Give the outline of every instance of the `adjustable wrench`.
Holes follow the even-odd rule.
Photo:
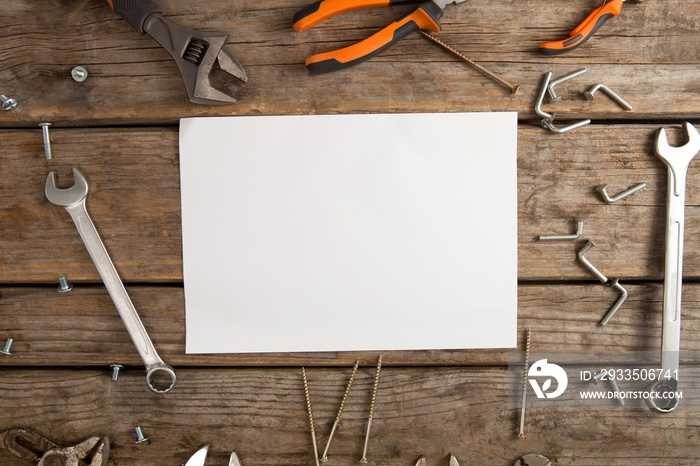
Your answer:
[[[156,393],[166,393],[172,389],[176,380],[175,372],[171,367],[164,363],[157,353],[149,336],[138,315],[101,239],[86,209],[86,199],[88,192],[88,187],[85,177],[78,169],[73,168],[74,185],[67,189],[59,189],[56,185],[56,172],[49,173],[46,183],[45,192],[46,197],[52,204],[64,207],[73,220],[90,256],[93,261],[104,284],[118,311],[135,346],[145,365],[147,372],[146,378],[149,388]],[[159,385],[164,382],[160,379],[157,386],[154,378],[157,374],[162,379],[167,376],[169,383],[163,387]]]
[[[675,395],[678,387],[680,359],[681,301],[683,262],[686,175],[689,164],[700,150],[700,133],[688,122],[683,124],[689,142],[679,147],[673,147],[668,144],[665,130],[661,128],[657,133],[655,147],[655,155],[664,162],[668,169],[666,241],[663,308],[661,370],[659,380],[652,384],[648,400],[651,407],[663,413],[672,412],[678,406],[679,398],[675,396],[668,398],[652,398],[663,393]]]

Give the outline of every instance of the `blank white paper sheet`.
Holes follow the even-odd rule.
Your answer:
[[[182,119],[180,127],[180,154],[187,353],[314,352],[492,348],[516,347],[517,297],[517,113],[389,114],[308,116],[255,116]]]

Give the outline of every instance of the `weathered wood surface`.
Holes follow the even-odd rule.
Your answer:
[[[403,6],[348,13],[300,34],[291,29],[291,18],[306,0],[208,0],[204,2],[159,1],[167,17],[189,28],[231,31],[229,46],[245,67],[250,80],[244,84],[215,74],[216,85],[240,98],[234,106],[206,107],[190,104],[174,61],[153,39],[140,35],[98,0],[19,0],[0,4],[0,92],[20,101],[17,109],[0,115],[0,339],[14,337],[13,356],[0,358],[0,430],[24,424],[68,444],[102,432],[112,435],[111,465],[180,465],[203,443],[213,444],[208,466],[227,464],[229,450],[236,449],[245,465],[311,465],[313,461],[299,368],[308,366],[319,444],[323,448],[353,361],[363,362],[331,452],[331,465],[356,464],[361,451],[376,353],[185,355],[177,119],[192,116],[485,111],[519,111],[518,160],[519,220],[519,350],[524,349],[524,328],[533,327],[533,351],[558,356],[568,362],[624,362],[636,357],[655,358],[660,348],[666,169],[652,154],[655,129],[685,120],[700,122],[700,0],[626,3],[620,16],[611,20],[584,47],[561,57],[544,57],[535,50],[541,41],[563,39],[600,1],[472,1],[447,7],[440,38],[522,88],[515,96],[416,33],[364,65],[336,74],[310,77],[302,63],[307,55],[344,46],[367,36],[409,10]],[[446,464],[450,451],[464,464],[509,465],[523,452],[543,452],[562,465],[695,465],[700,455],[697,421],[700,410],[700,246],[700,167],[692,163],[688,178],[681,382],[686,398],[678,411],[663,417],[644,408],[533,406],[528,411],[528,439],[516,439],[517,411],[509,403],[508,363],[512,350],[386,352],[369,456],[372,465],[411,466],[424,454],[430,465]],[[179,382],[171,394],[157,397],[146,390],[142,364],[66,212],[43,199],[46,174],[55,169],[66,183],[73,165],[84,171],[90,185],[88,208],[160,354],[178,370]],[[556,77],[585,66],[588,73],[557,88],[564,100],[543,106],[563,119],[593,118],[593,125],[559,136],[542,129],[532,107],[544,73],[551,70]],[[618,294],[601,284],[576,261],[576,252],[589,236],[597,245],[587,257],[608,276],[620,278],[630,296],[607,328],[597,324]],[[580,92],[600,81],[617,91],[635,107],[628,113],[603,96],[589,103]],[[641,181],[647,188],[618,204],[604,205],[593,189],[604,182],[614,194]],[[577,242],[541,243],[539,234],[573,232],[577,217],[585,220],[584,237]],[[45,161],[38,122],[52,121],[53,161]],[[70,294],[56,293],[57,277],[65,274],[77,285]],[[153,444],[133,446],[133,426],[142,425]],[[107,365],[117,362],[128,366],[117,384],[110,381]],[[72,81],[69,69],[83,64],[91,75],[83,84]],[[0,451],[2,466],[25,464]],[[683,142],[671,131],[672,142]]]
[[[15,340],[12,357],[0,358],[0,366],[30,366],[102,365],[105,371],[112,362],[133,366],[135,371],[143,372],[143,366],[104,287],[77,285],[71,293],[61,294],[53,287],[0,288],[0,320],[2,324],[1,339],[12,336]],[[628,299],[607,326],[601,328],[599,321],[618,298],[618,292],[597,282],[583,285],[565,284],[519,286],[519,327],[532,327],[532,351],[573,354],[565,359],[603,359],[607,361],[625,361],[637,353],[646,352],[655,358],[660,350],[662,285],[658,284],[623,284],[629,293]],[[364,365],[374,365],[377,354],[372,352],[208,355],[185,355],[185,314],[182,287],[129,286],[128,291],[158,351],[165,360],[175,366],[203,366],[252,365],[273,366],[306,365],[328,366],[351,365],[358,357]],[[499,350],[411,351],[388,352],[384,356],[384,366],[482,365],[506,365],[516,349]],[[700,363],[700,284],[685,284],[681,355],[685,363]],[[521,352],[524,347],[524,332],[520,332],[518,347]],[[313,325],[310,325],[306,338],[313,338]]]
[[[182,264],[178,154],[178,133],[176,128],[128,129],[57,129],[52,132],[54,159],[45,161],[39,128],[32,130],[0,130],[12,140],[1,154],[0,224],[4,233],[0,246],[0,283],[53,283],[63,273],[75,281],[99,282],[99,278],[67,212],[49,203],[43,195],[47,172],[58,169],[60,183],[71,184],[70,167],[79,167],[88,179],[90,191],[86,205],[123,279],[129,282],[182,282]],[[519,276],[521,280],[596,280],[576,259],[576,253],[589,237],[598,245],[587,256],[606,275],[627,280],[660,280],[663,276],[663,259],[666,180],[666,167],[653,154],[654,133],[665,124],[640,125],[592,125],[564,135],[551,135],[538,126],[521,125],[519,131],[518,183],[519,195]],[[688,174],[685,274],[688,278],[700,278],[700,208],[700,168],[693,161]],[[602,201],[594,188],[602,183],[608,184],[611,195],[639,182],[647,182],[647,188],[629,198],[609,206]],[[575,232],[577,218],[585,219],[584,236],[577,242],[539,242],[538,235]],[[493,177],[493,189],[498,189],[498,173],[474,175]],[[681,134],[669,127],[669,135],[677,137]]]
[[[42,434],[73,443],[106,431],[112,437],[111,465],[181,465],[202,443],[210,443],[212,450],[207,466],[226,465],[232,449],[236,451],[244,465],[314,465],[313,453],[299,368],[273,369],[181,370],[179,387],[165,397],[147,393],[141,377],[126,373],[114,384],[107,375],[93,370],[5,370],[0,381],[0,428],[21,425],[41,426]],[[683,407],[666,416],[652,412],[639,401],[628,401],[624,410],[609,399],[592,406],[533,406],[527,411],[525,440],[516,437],[518,413],[517,404],[509,404],[509,397],[517,396],[518,384],[513,384],[506,368],[445,368],[407,369],[386,368],[382,370],[368,454],[369,464],[384,466],[413,466],[421,455],[425,455],[429,465],[447,465],[448,454],[453,453],[463,465],[510,465],[525,452],[541,452],[562,465],[695,465],[700,447],[697,424],[700,407],[683,399]],[[359,370],[329,452],[329,464],[348,466],[356,464],[361,456],[374,372],[372,368]],[[309,388],[319,445],[322,452],[350,372],[350,368],[308,369]],[[151,445],[133,445],[135,425],[141,426]],[[699,392],[697,367],[685,383],[685,392]],[[23,466],[21,462],[0,450],[0,462],[5,466]],[[606,390],[588,383],[571,381],[579,389]]]
[[[299,34],[290,28],[294,13],[307,4],[306,0],[212,0],[190,3],[173,0],[160,1],[166,15],[184,26],[201,29],[231,31],[230,47],[246,69],[250,79],[246,84],[224,79],[222,85],[239,98],[239,104],[221,109],[190,105],[177,69],[169,55],[150,37],[140,35],[99,0],[43,1],[39,9],[32,0],[4,2],[0,15],[7,19],[0,34],[0,78],[4,93],[21,101],[17,111],[0,116],[0,126],[32,126],[45,119],[62,126],[175,122],[179,117],[201,115],[518,110],[524,118],[534,118],[533,102],[544,71],[551,70],[557,76],[584,66],[590,70],[586,76],[561,87],[561,94],[568,99],[555,107],[560,116],[588,116],[597,119],[662,118],[697,118],[700,105],[700,84],[697,78],[700,44],[698,14],[700,0],[674,0],[662,2],[626,3],[620,16],[608,22],[585,47],[561,58],[544,57],[536,51],[542,41],[562,39],[601,2],[593,0],[583,2],[536,0],[526,2],[504,1],[473,1],[446,7],[441,38],[462,52],[524,88],[513,97],[485,77],[416,33],[387,52],[351,71],[310,78],[303,64],[307,55],[348,45],[365,37],[404,14],[406,7],[349,13]],[[632,113],[624,111],[602,96],[590,103],[580,97],[580,92],[601,81],[619,92],[636,107]],[[82,84],[69,78],[72,66],[85,65],[91,76]]]

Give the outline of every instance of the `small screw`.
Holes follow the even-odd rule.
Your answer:
[[[584,92],[584,95],[587,100],[594,100],[594,96],[597,91],[600,90],[607,94],[616,102],[625,109],[629,111],[633,109],[632,105],[627,102],[620,96],[604,84],[596,84],[588,90]]]
[[[86,80],[88,76],[88,72],[87,71],[84,67],[80,66],[75,66],[71,71],[71,77],[77,82],[82,82]]]
[[[111,380],[113,381],[117,381],[118,379],[120,370],[124,368],[125,367],[119,364],[113,364],[109,366],[112,370],[112,375]]]
[[[5,111],[9,111],[12,110],[17,107],[18,104],[16,100],[8,97],[4,95],[0,95],[0,101],[2,101],[2,107]]]
[[[138,444],[149,443],[149,438],[145,437],[140,426],[136,426],[135,428],[135,432],[137,439],[134,443],[138,445]]]
[[[8,338],[5,343],[4,347],[0,352],[1,354],[9,356],[13,353],[10,352],[14,339]]]
[[[65,276],[60,276],[59,278],[59,282],[58,291],[62,293],[66,293],[71,291],[73,289],[73,285],[67,280]]]
[[[49,135],[49,128],[53,124],[46,122],[38,124],[42,128],[42,132],[44,144],[44,148],[45,156],[46,160],[52,160],[52,152],[50,140]]]

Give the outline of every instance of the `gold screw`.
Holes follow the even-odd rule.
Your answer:
[[[376,367],[375,377],[370,406],[370,409],[367,427],[363,451],[363,455],[359,462],[362,463],[368,463],[367,459],[366,459],[370,434],[371,426],[373,418],[376,399],[378,388],[379,379],[381,370],[382,358],[381,354],[378,359],[377,368]]]
[[[449,45],[431,34],[421,30],[419,31],[427,38],[436,43],[460,58],[474,67],[478,70],[510,89],[511,93],[514,94],[520,89],[520,85],[513,85],[506,81],[504,79],[480,65],[473,60],[466,56]]]
[[[302,367],[302,372],[303,382],[306,404],[309,420],[314,452],[316,466],[319,466],[318,450],[317,445],[314,423],[309,392],[307,376],[304,367]]]
[[[525,356],[524,370],[523,375],[523,384],[521,404],[520,422],[519,426],[518,437],[525,438],[525,431],[524,433],[525,421],[526,398],[527,390],[527,381],[529,366],[529,359],[531,336],[531,330],[529,326],[527,329]]]
[[[322,462],[327,462],[328,460],[327,454],[333,437],[336,430],[339,424],[340,418],[350,390],[356,374],[357,370],[359,366],[359,360],[357,360],[354,365],[343,396],[330,434],[322,457],[320,460]]]

